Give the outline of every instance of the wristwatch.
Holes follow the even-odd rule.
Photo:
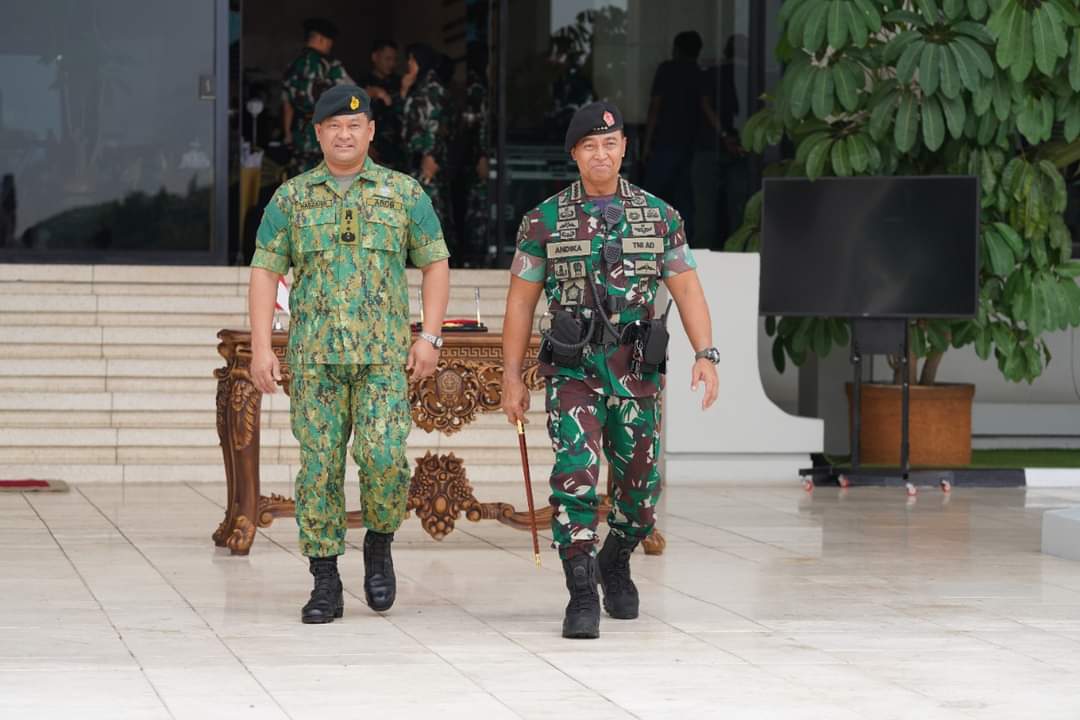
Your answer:
[[[709,347],[695,353],[695,360],[701,359],[703,358],[708,360],[715,365],[719,363],[720,359],[720,355],[719,350],[715,347]]]
[[[444,338],[425,332],[420,332],[419,336],[433,345],[437,349],[442,349],[444,342]]]

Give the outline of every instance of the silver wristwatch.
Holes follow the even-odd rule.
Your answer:
[[[720,354],[718,349],[714,347],[709,347],[695,353],[695,360],[705,358],[715,365],[719,363],[720,359]]]
[[[437,349],[442,349],[444,342],[444,338],[422,331],[419,336],[433,345]]]

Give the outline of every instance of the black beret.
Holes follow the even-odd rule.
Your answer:
[[[317,100],[314,108],[312,122],[319,123],[325,119],[337,115],[344,115],[365,113],[371,116],[370,99],[368,95],[362,88],[352,85],[334,85],[323,92]]]
[[[306,34],[314,33],[318,33],[330,39],[334,39],[338,33],[337,27],[332,21],[321,18],[309,18],[304,21],[304,30]]]
[[[565,149],[568,153],[581,139],[589,135],[604,134],[623,129],[623,116],[616,105],[603,101],[597,101],[589,104],[577,110],[570,121],[565,138]]]

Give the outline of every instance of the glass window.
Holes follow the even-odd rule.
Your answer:
[[[523,213],[576,178],[576,169],[562,148],[565,129],[575,109],[599,98],[615,102],[623,112],[630,147],[621,172],[625,177],[673,204],[683,214],[693,246],[720,249],[728,234],[738,226],[744,204],[756,182],[751,161],[738,147],[738,132],[751,112],[750,0],[673,0],[663,3],[640,0],[511,0],[507,60],[507,147],[508,203],[504,237],[509,242]],[[765,72],[780,72],[772,65]]]
[[[208,252],[211,247],[215,154],[214,131],[215,0],[93,0],[37,0],[9,13],[0,27],[0,259],[100,258],[126,254],[146,256]]]

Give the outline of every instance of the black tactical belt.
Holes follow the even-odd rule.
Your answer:
[[[615,345],[620,343],[620,337],[613,335],[606,323],[600,322],[596,322],[590,343],[594,345],[606,346],[611,345]],[[622,333],[623,326],[616,325],[615,329]]]

